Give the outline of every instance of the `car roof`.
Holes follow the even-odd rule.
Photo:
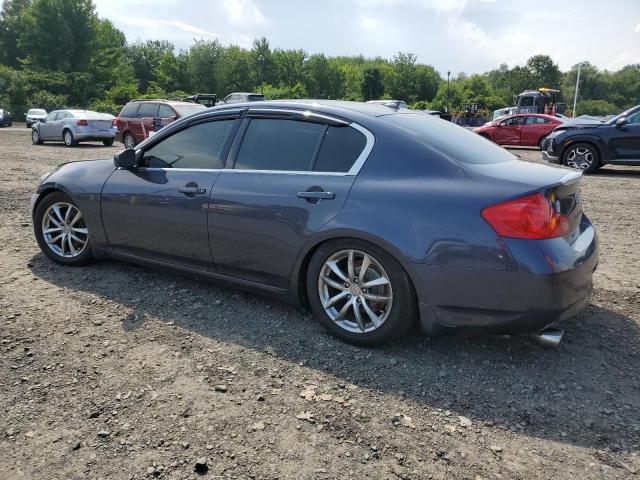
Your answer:
[[[329,113],[333,113],[330,111],[340,110],[347,111],[343,113],[355,112],[373,117],[388,115],[395,112],[384,105],[370,103],[339,100],[307,99],[290,99],[288,100],[274,100],[247,102],[240,102],[229,105],[222,105],[208,108],[208,110],[213,111],[243,107],[258,108],[262,107],[266,108],[283,109],[289,108],[300,109],[309,108],[315,111],[323,111]],[[408,110],[408,112],[422,113],[423,112]]]
[[[192,102],[179,101],[175,100],[157,99],[156,99],[135,99],[128,102],[129,103],[164,103],[170,105],[193,105],[197,103]]]

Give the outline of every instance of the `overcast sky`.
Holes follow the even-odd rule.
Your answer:
[[[540,53],[549,54],[563,70],[585,59],[598,67],[614,70],[631,63],[640,63],[640,0],[95,0],[99,16],[109,19],[126,34],[128,40],[169,39],[179,49],[187,48],[195,38],[217,39],[224,44],[236,44],[248,48],[255,37],[266,36],[272,48],[294,49],[301,48],[310,53],[391,57],[399,51],[416,53],[420,62],[431,64],[445,77],[446,71],[476,73],[496,68],[501,62],[512,66],[524,63],[530,56]]]

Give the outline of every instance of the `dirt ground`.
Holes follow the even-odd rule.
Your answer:
[[[267,299],[195,280],[114,262],[101,262],[81,269],[56,266],[41,255],[32,233],[28,200],[40,176],[65,160],[109,157],[119,149],[95,144],[69,149],[60,144],[31,145],[28,129],[20,126],[0,131],[0,479],[140,479],[144,478],[281,479],[619,479],[640,477],[640,241],[638,234],[640,195],[640,168],[605,167],[599,174],[583,178],[582,189],[586,210],[601,236],[601,254],[591,306],[567,323],[567,332],[559,350],[548,350],[522,337],[426,338],[417,335],[384,348],[366,349],[346,345],[328,336],[307,312]],[[528,161],[542,161],[539,150],[517,150]]]

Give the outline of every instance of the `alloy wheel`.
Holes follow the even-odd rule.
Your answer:
[[[66,130],[64,134],[64,142],[67,146],[71,146],[73,142],[73,137],[70,131]]]
[[[135,141],[134,137],[130,134],[126,134],[124,138],[124,144],[125,148],[129,149],[133,149],[135,146]]]
[[[86,223],[79,209],[75,206],[66,202],[57,202],[48,207],[44,214],[42,221],[42,233],[45,241],[50,250],[59,256],[67,258],[74,258],[80,255],[88,245],[89,235]]]
[[[320,271],[318,285],[318,293],[322,305],[328,317],[344,330],[355,333],[369,333],[381,327],[390,314],[393,304],[393,295],[391,281],[381,264],[372,256],[360,250],[350,249],[336,252],[325,261]]]
[[[32,130],[32,141],[35,145],[36,144],[39,142],[39,134],[37,130]]]
[[[591,165],[594,159],[593,152],[589,148],[585,147],[573,147],[567,154],[566,158],[566,162],[567,166],[577,169],[584,170],[588,169]]]

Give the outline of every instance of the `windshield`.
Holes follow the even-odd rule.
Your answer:
[[[200,111],[206,108],[204,105],[198,104],[193,104],[189,105],[171,105],[178,113],[182,117],[187,116]]]
[[[398,113],[378,117],[400,128],[409,134],[417,141],[427,146],[435,149],[460,162],[472,164],[485,164],[496,163],[514,160],[516,157],[502,148],[480,136],[450,122],[429,115],[417,113]]]
[[[46,115],[46,111],[41,109],[31,109],[27,111],[28,115]]]
[[[623,117],[627,117],[635,113],[640,111],[640,106],[637,106],[627,110],[616,116],[606,122],[608,124],[615,124],[615,123],[618,119]]]

